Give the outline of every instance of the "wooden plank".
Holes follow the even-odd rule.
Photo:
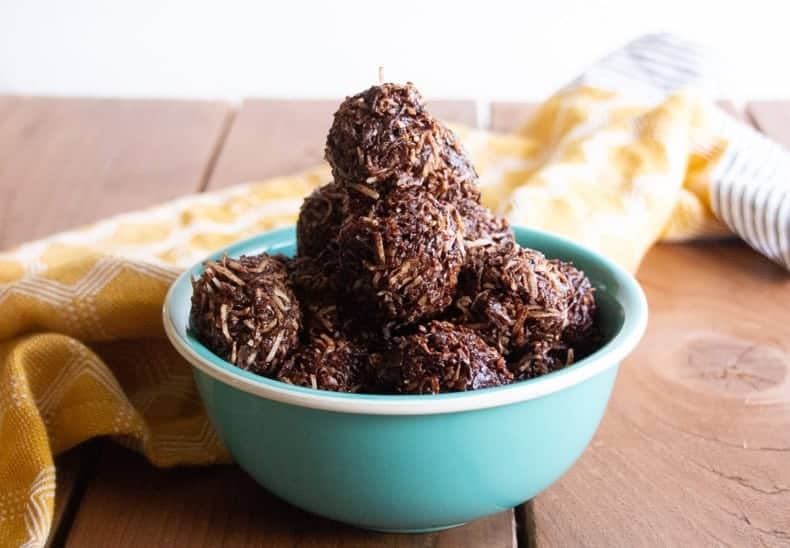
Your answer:
[[[490,128],[495,131],[504,132],[511,132],[519,128],[525,124],[538,108],[538,104],[517,102],[496,102],[491,104],[490,124]]]
[[[448,532],[420,535],[386,535],[364,531],[313,516],[280,501],[259,486],[235,466],[154,470],[139,455],[114,445],[105,453],[95,479],[90,485],[66,547],[141,547],[176,546],[303,547],[333,546],[337,548],[374,546],[391,547],[461,547],[465,546],[488,547],[513,546],[513,530],[507,512]]]
[[[705,545],[776,546],[790,543],[790,391],[787,386],[790,352],[785,330],[790,317],[790,282],[784,272],[739,243],[677,246],[658,245],[648,256],[639,274],[651,307],[651,321],[645,340],[623,365],[604,422],[587,452],[562,480],[534,500],[533,511],[537,546],[575,545],[594,546],[701,546]]]
[[[228,107],[219,103],[194,102],[0,97],[0,249],[95,220],[110,214],[151,204],[167,198],[197,190],[202,183],[211,153],[216,146],[229,111]],[[50,539],[63,538],[81,491],[83,481],[90,473],[90,464],[95,448],[89,445],[72,450],[56,459],[57,479],[54,519]]]
[[[439,119],[449,123],[458,123],[476,127],[477,125],[477,107],[473,101],[467,100],[446,100],[432,101],[428,100],[427,107],[431,113]]]
[[[231,131],[208,186],[213,189],[248,181],[295,173],[323,162],[325,137],[332,122],[332,117],[339,104],[339,100],[308,101],[304,100],[246,100]],[[474,125],[476,118],[475,104],[470,101],[438,101],[429,105],[434,114],[444,120]]]
[[[0,249],[63,229],[79,226],[119,212],[141,208],[196,190],[200,186],[229,112],[227,105],[217,102],[208,102],[0,97]]]
[[[756,127],[760,129],[761,131],[786,147],[790,148],[790,101],[760,101],[747,104],[747,113]]]
[[[790,319],[790,282],[786,273],[739,242],[679,246],[659,245],[649,253],[638,276],[646,291],[652,314],[645,340],[622,367],[605,419],[590,447],[568,474],[518,512],[530,546],[624,546],[691,545],[778,546],[790,543],[790,350],[785,329]],[[510,130],[509,120],[521,118],[513,111],[497,118],[500,130]],[[493,111],[507,112],[494,104]]]
[[[490,126],[492,130],[503,132],[512,132],[523,126],[537,110],[539,104],[530,104],[519,102],[496,102],[491,105],[491,109]],[[743,118],[743,114],[739,112],[732,101],[719,101],[719,105],[726,111],[736,117]]]
[[[68,546],[168,546],[175,545],[312,546],[377,546],[410,547],[415,546],[490,547],[515,546],[515,523],[511,510],[448,532],[423,535],[388,535],[362,531],[306,514],[271,496],[238,468],[233,466],[197,469],[179,469],[166,472],[154,469],[137,456],[113,447],[102,458],[95,477],[90,483],[68,539]],[[208,186],[212,189],[243,181],[284,174],[316,164],[323,157],[323,140],[338,102],[271,101],[247,100],[235,119]],[[434,112],[443,117],[473,124],[475,112],[473,103],[437,103]]]

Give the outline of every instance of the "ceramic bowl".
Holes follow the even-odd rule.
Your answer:
[[[530,229],[514,228],[518,243],[572,263],[584,270],[596,288],[600,324],[608,340],[600,350],[569,367],[538,378],[505,386],[461,393],[434,395],[376,395],[342,394],[292,386],[239,369],[211,353],[187,331],[191,292],[190,275],[199,275],[203,266],[197,265],[175,281],[164,305],[164,326],[176,349],[193,365],[194,377],[211,421],[238,464],[269,492],[307,511],[367,529],[403,532],[420,532],[447,528],[516,506],[540,493],[564,474],[580,456],[595,433],[606,408],[620,363],[634,348],[645,331],[648,307],[642,290],[633,277],[611,261],[563,238]],[[233,256],[266,252],[292,254],[296,247],[293,227],[266,233],[221,250]]]

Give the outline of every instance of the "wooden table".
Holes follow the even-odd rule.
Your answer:
[[[92,441],[58,458],[57,516],[50,544],[73,547],[144,546],[398,547],[631,546],[790,546],[790,276],[739,242],[690,245],[660,245],[651,251],[638,274],[650,301],[651,317],[648,333],[636,352],[623,364],[608,411],[592,444],[572,470],[548,490],[521,507],[446,532],[404,536],[369,533],[311,516],[272,497],[233,465],[164,471],[151,468],[141,457],[106,441]],[[212,190],[243,181],[291,172],[318,163],[335,102],[246,101],[238,108],[219,102],[72,99],[0,97],[0,248],[191,192]],[[749,103],[743,116],[765,133],[790,147],[790,102]],[[528,104],[493,104],[490,118],[495,129],[509,130],[529,113]],[[460,101],[435,103],[434,111],[445,119],[475,124],[474,103]]]

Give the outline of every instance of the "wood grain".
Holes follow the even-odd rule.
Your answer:
[[[651,318],[645,340],[621,368],[610,405],[600,429],[590,447],[568,474],[518,512],[531,546],[777,546],[790,544],[790,348],[786,327],[790,319],[790,280],[786,273],[739,242],[701,245],[659,245],[650,252],[637,276],[647,292]],[[518,113],[510,112],[505,120],[520,119]]]
[[[64,229],[79,226],[119,212],[137,209],[194,191],[199,188],[229,111],[227,105],[216,102],[33,98],[27,97],[2,97],[0,101],[0,249]]]
[[[201,184],[210,155],[220,136],[220,129],[229,111],[228,107],[219,103],[168,101],[150,101],[0,97],[0,249],[93,221],[110,214],[153,204],[165,199],[197,190]],[[57,487],[51,539],[64,538],[65,532],[58,527],[68,528],[84,480],[89,475],[95,446],[76,448],[56,459]]]
[[[68,547],[104,547],[213,546],[299,548],[331,546],[338,548],[375,546],[412,548],[423,547],[491,547],[514,546],[514,532],[510,513],[503,513],[467,526],[440,533],[420,535],[387,535],[364,531],[310,515],[276,499],[235,466],[165,470],[154,470],[138,455],[117,446],[108,447],[98,469],[95,481],[91,483],[67,544]]]
[[[325,546],[348,547],[388,546],[395,547],[514,547],[516,543],[513,511],[508,511],[448,532],[420,535],[388,535],[359,530],[306,514],[270,495],[237,467],[221,467],[197,469],[156,470],[139,457],[117,447],[107,447],[94,479],[90,482],[68,538],[68,546],[226,546],[311,547]],[[285,174],[314,165],[322,159],[324,138],[337,102],[305,102],[248,100],[236,116],[208,185],[212,189],[247,180]],[[473,123],[475,114],[472,102],[437,103],[433,111],[444,118]]]
[[[786,327],[790,314],[790,281],[782,270],[738,243],[728,244],[675,246],[659,245],[650,253],[639,274],[652,310],[646,339],[622,367],[608,412],[592,445],[567,476],[533,501],[537,545],[633,546],[684,545],[780,546],[790,542],[790,358]]]
[[[245,101],[229,135],[208,186],[211,190],[243,182],[296,173],[323,162],[325,137],[332,122],[332,117],[338,106],[339,100],[306,101],[292,100],[252,100]],[[476,118],[475,104],[470,101],[438,101],[429,105],[435,115],[444,120],[474,125]]]

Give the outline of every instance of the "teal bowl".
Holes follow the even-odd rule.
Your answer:
[[[304,510],[366,529],[401,532],[422,532],[447,528],[513,507],[537,495],[563,475],[581,455],[598,427],[606,408],[620,362],[635,348],[647,325],[647,306],[643,291],[631,275],[608,259],[560,237],[529,229],[515,228],[518,243],[541,251],[550,257],[571,261],[585,271],[597,289],[599,320],[608,341],[600,350],[569,367],[533,380],[470,392],[422,396],[342,394],[297,387],[249,373],[215,356],[187,331],[191,292],[190,276],[201,274],[201,264],[182,275],[170,289],[164,308],[164,328],[175,347],[194,367],[194,377],[211,421],[237,463],[271,493]],[[222,250],[232,256],[266,252],[293,254],[295,247],[294,228],[285,228],[255,237]]]

